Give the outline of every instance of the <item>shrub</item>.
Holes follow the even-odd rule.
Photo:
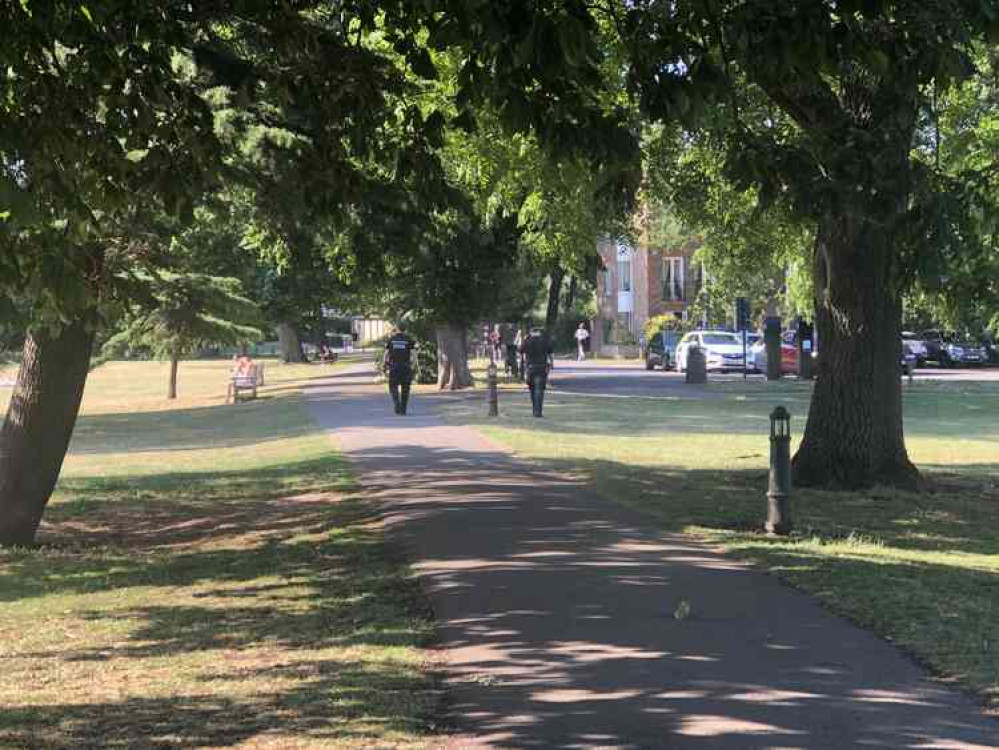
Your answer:
[[[658,333],[662,330],[673,331],[680,333],[684,332],[690,328],[690,324],[681,321],[671,314],[658,315],[648,319],[644,327],[644,334],[646,341],[650,340]]]
[[[438,350],[435,342],[424,340],[418,340],[415,355],[414,379],[417,384],[435,384],[438,379]]]

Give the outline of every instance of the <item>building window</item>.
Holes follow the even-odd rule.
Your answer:
[[[624,292],[631,292],[631,261],[630,257],[623,259],[619,257],[618,262],[618,269],[619,291]]]
[[[663,271],[662,275],[663,283],[663,299],[669,301],[684,301],[684,257],[663,257]]]
[[[605,269],[603,272],[603,289],[605,297],[614,295],[613,277],[611,269]]]
[[[618,292],[630,292],[632,288],[631,266],[632,250],[624,241],[617,242],[617,250],[616,254],[617,262],[618,288]]]

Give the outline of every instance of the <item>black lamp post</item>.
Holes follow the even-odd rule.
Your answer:
[[[497,368],[494,361],[490,361],[487,371],[488,391],[488,401],[489,407],[488,416],[493,417],[498,417],[498,385]]]
[[[791,530],[791,521],[789,504],[791,481],[790,438],[790,414],[783,406],[779,406],[770,414],[770,463],[766,530],[769,534],[788,535]]]

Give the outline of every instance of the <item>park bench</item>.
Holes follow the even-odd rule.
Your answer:
[[[235,403],[240,400],[240,393],[250,393],[249,398],[257,398],[257,388],[264,385],[264,364],[253,364],[246,373],[237,374],[233,374],[229,383],[226,401],[228,403],[230,399]]]

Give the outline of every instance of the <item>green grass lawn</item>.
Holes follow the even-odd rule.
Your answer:
[[[165,401],[166,369],[162,364],[114,362],[93,372],[69,457],[34,550],[0,552],[0,746],[20,748],[301,748],[424,747],[431,742],[440,693],[425,647],[433,637],[430,614],[403,561],[389,553],[379,523],[357,497],[349,471],[305,411],[298,385],[327,371],[316,366],[268,365],[268,384],[255,402],[224,405],[227,362],[192,362],[181,365],[180,400]]]
[[[793,430],[800,436],[810,395],[807,383],[733,382],[706,385],[702,398],[679,397],[603,399],[553,393],[546,403],[544,421],[532,419],[526,394],[503,396],[500,419],[487,421],[481,401],[453,400],[445,406],[449,419],[477,424],[491,437],[512,447],[520,456],[581,475],[606,497],[649,513],[664,529],[685,531],[715,541],[819,597],[826,604],[916,654],[935,671],[954,679],[999,709],[999,389],[992,385],[925,382],[905,387],[906,431],[910,455],[930,480],[932,491],[917,494],[881,489],[860,494],[795,490],[791,501],[796,533],[788,540],[771,539],[760,532],[765,515],[769,412],[779,403],[791,410]]]

